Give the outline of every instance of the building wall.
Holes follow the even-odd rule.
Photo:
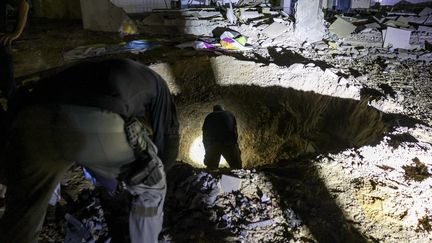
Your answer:
[[[401,1],[402,0],[372,0],[372,4],[379,3],[382,5],[394,5]],[[404,0],[412,3],[419,3],[432,2],[431,0]]]
[[[111,0],[112,3],[117,6],[122,8],[128,13],[140,13],[149,12],[153,10],[153,9],[157,9],[170,8],[171,0]]]
[[[80,0],[65,0],[61,1],[57,0],[32,0],[32,15],[36,17],[40,17],[56,19],[80,19],[81,15]]]
[[[368,8],[376,3],[380,3],[382,5],[394,5],[401,1],[402,0],[350,0],[351,4],[350,8],[355,9],[363,9]],[[323,8],[326,9],[345,9],[347,4],[348,3],[344,0],[323,0]],[[431,2],[432,4],[432,0],[405,0],[414,4],[418,3],[422,3]]]
[[[370,7],[371,5],[371,0],[351,0],[351,8],[354,9],[366,9]]]

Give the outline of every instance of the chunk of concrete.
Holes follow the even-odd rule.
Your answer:
[[[221,188],[223,192],[228,193],[235,191],[240,190],[241,186],[242,179],[235,177],[226,175],[222,175],[220,183],[221,184]]]
[[[408,23],[402,22],[395,20],[389,20],[385,22],[385,25],[393,27],[401,27],[408,28],[410,25]]]
[[[408,25],[409,21],[409,19],[407,17],[401,16],[397,18],[397,21],[402,23],[406,25]]]
[[[272,38],[272,39],[277,37],[283,33],[288,30],[287,26],[281,23],[273,22],[275,23],[273,23],[263,30],[263,33],[270,38]]]
[[[240,18],[244,20],[253,19],[263,17],[264,15],[259,13],[258,11],[246,11],[245,9],[241,9],[240,12],[240,16],[241,16]]]
[[[216,11],[206,11],[202,10],[198,12],[193,14],[193,16],[200,18],[207,18],[222,17],[222,14],[220,12]]]
[[[294,34],[296,38],[302,42],[306,42],[313,43],[322,40],[325,34],[324,18],[324,14],[321,7],[322,1],[320,0],[309,0],[305,1],[297,1],[295,7],[295,17],[296,21],[294,27]]]
[[[370,23],[365,25],[366,28],[375,29],[373,28],[377,29],[381,27],[382,26],[378,23],[374,22],[375,23]]]
[[[330,25],[329,29],[330,33],[335,34],[339,37],[341,37],[341,38],[350,36],[352,32],[356,29],[356,26],[355,26],[346,20],[343,19],[339,17],[337,17],[337,19]]]
[[[426,26],[419,26],[418,29],[419,32],[423,32],[432,33],[432,27]]]
[[[420,16],[424,16],[431,15],[432,13],[432,9],[428,7],[424,8],[418,15]]]
[[[419,16],[421,17],[415,16],[410,16],[407,18],[410,24],[411,23],[422,24],[427,20],[428,16]]]
[[[432,25],[432,15],[430,15],[423,24],[428,25]]]
[[[390,27],[388,27],[384,34],[384,47],[389,47],[405,49],[411,49],[410,41],[411,33],[413,31],[406,29],[401,29]]]
[[[381,24],[387,19],[385,17],[381,18],[375,17],[377,16],[372,16],[374,20]]]
[[[116,6],[109,0],[80,0],[83,24],[84,29],[92,30],[96,31],[117,32],[121,31],[123,27],[124,23],[133,23],[124,10]]]
[[[351,0],[351,8],[354,9],[366,9],[370,8],[371,1],[369,0]]]

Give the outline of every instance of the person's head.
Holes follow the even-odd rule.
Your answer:
[[[213,111],[223,111],[224,109],[224,107],[222,105],[218,104],[213,106]]]

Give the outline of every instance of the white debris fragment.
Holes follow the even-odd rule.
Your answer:
[[[427,20],[428,16],[419,16],[421,17],[414,16],[410,16],[407,18],[409,23],[422,24]]]
[[[389,47],[407,49],[411,49],[410,41],[411,33],[413,31],[406,29],[401,29],[390,27],[388,27],[384,35],[384,47]]]
[[[242,180],[238,178],[231,176],[226,175],[222,175],[220,183],[221,185],[221,190],[222,188],[223,192],[228,193],[235,191],[237,191],[241,188],[241,184]]]
[[[118,7],[108,0],[98,0],[90,1],[80,0],[83,23],[84,30],[85,29],[97,31],[118,32],[122,30],[122,26],[127,22],[136,29],[134,25],[134,21],[130,18],[122,8]]]
[[[426,26],[419,26],[418,29],[418,31],[423,32],[432,33],[432,27]]]
[[[336,34],[337,36],[342,37],[346,37],[350,35],[356,28],[355,26],[346,20],[341,18],[342,17],[338,17],[330,26],[329,29],[330,33]]]
[[[297,1],[296,5],[295,18],[296,20],[294,33],[296,38],[300,40],[300,42],[309,42],[311,43],[322,40],[325,35],[324,20],[324,14],[320,6],[320,0],[309,0],[307,1]]]
[[[227,9],[226,16],[230,24],[236,24],[237,22],[237,17],[235,16],[231,0],[229,3],[229,8]]]
[[[422,16],[432,15],[432,9],[428,7],[425,8],[417,15]]]
[[[194,16],[198,18],[207,18],[222,17],[221,13],[217,11],[207,11],[201,10],[198,12],[194,12],[193,15]]]
[[[251,228],[251,229],[264,227],[272,225],[274,222],[274,220],[270,219],[268,220],[257,222],[251,223],[246,226],[247,228]]]
[[[282,34],[288,30],[288,28],[285,24],[275,22],[273,23],[261,32],[270,38],[275,38]]]
[[[240,12],[240,17],[242,20],[246,20],[258,18],[263,17],[264,15],[259,13],[256,11],[248,11],[245,9],[241,9]]]

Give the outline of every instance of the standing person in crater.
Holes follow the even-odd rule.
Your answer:
[[[235,116],[230,112],[225,110],[222,105],[215,105],[212,112],[206,116],[202,129],[203,131],[203,142],[205,149],[205,153],[204,164],[210,169],[216,169],[218,168],[221,155],[225,158],[231,168],[236,169],[242,169],[241,154],[238,143],[238,139],[237,124]]]

